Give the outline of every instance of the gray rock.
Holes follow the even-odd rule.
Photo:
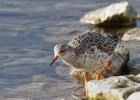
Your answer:
[[[102,79],[103,80],[95,81],[95,80],[92,80],[90,81],[86,84],[86,88],[88,90],[88,97],[93,99],[94,98],[96,100],[97,99],[97,100],[126,100],[128,97],[130,98],[132,98],[132,96],[129,97],[129,95],[137,91],[140,91],[140,75],[135,76],[135,75],[128,75],[128,76],[114,76],[114,77],[106,78],[106,79]],[[128,99],[128,100],[132,100],[132,99]],[[135,99],[133,99],[133,100],[135,100]],[[133,97],[134,98],[134,96]]]
[[[123,42],[123,45],[128,49],[130,57],[129,58],[128,64],[127,65],[127,69],[129,74],[136,74],[140,73],[140,62],[139,64],[140,58],[140,41],[126,41],[128,42]]]
[[[87,13],[82,17],[80,21],[85,24],[91,24],[103,26],[105,25],[109,25],[124,26],[128,26],[136,24],[137,13],[136,12],[130,4],[126,1],[123,2],[112,4],[106,7],[102,8],[92,11],[91,11]]]
[[[133,41],[131,40],[138,41],[140,40],[140,28],[135,28],[133,29],[132,29],[128,31],[125,33],[124,32],[124,36],[122,38],[123,41],[131,41],[129,40]]]
[[[121,43],[119,44],[118,44],[113,55],[112,60],[112,67],[106,70],[106,72],[104,73],[102,78],[107,77],[113,76],[116,75],[121,75],[123,70],[123,68],[124,70],[129,59],[129,53],[127,49],[123,47]],[[76,80],[79,82],[77,83],[81,83],[85,82],[83,80],[83,72],[82,72],[72,69],[72,70],[70,74],[71,75],[76,78]],[[90,79],[93,79],[91,80],[95,79],[95,77],[98,72],[96,73],[90,73],[89,75]]]
[[[140,73],[140,56],[138,57],[137,57],[133,59],[128,62],[128,69],[129,73],[133,74],[137,74]]]
[[[131,30],[130,30],[124,34],[123,38],[121,39],[124,41],[123,44],[128,50],[130,55],[130,59],[127,65],[127,68],[129,72],[129,74],[136,74],[140,73],[140,61],[139,63],[140,59],[140,28],[135,28]]]

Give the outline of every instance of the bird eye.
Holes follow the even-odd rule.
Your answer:
[[[61,50],[60,53],[66,52],[65,51],[65,50]]]

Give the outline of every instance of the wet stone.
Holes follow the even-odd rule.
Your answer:
[[[126,100],[128,98],[132,98],[132,97],[131,94],[137,92],[135,91],[140,91],[140,82],[136,80],[140,80],[140,75],[128,75],[126,76],[116,76],[104,79],[99,80],[97,81],[93,80],[89,81],[86,85],[86,87],[88,91],[88,96],[91,100],[95,100],[99,98],[101,98],[98,100]],[[132,100],[136,100],[134,99],[129,99]],[[131,97],[129,97],[130,95]],[[134,96],[133,98],[135,98]]]
[[[113,25],[116,26],[129,26],[134,25],[136,24],[137,14],[136,12],[130,4],[129,2],[125,1],[123,2],[115,3],[110,5],[106,7],[91,11],[85,14],[80,20],[82,23],[87,24],[91,24],[99,26]]]

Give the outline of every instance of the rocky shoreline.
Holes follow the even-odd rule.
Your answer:
[[[113,56],[113,62],[112,71],[108,70],[104,75],[104,78],[98,81],[95,81],[93,77],[86,85],[88,92],[87,98],[83,97],[74,98],[77,100],[86,100],[84,99],[93,100],[139,100],[140,96],[140,44],[140,28],[132,28],[125,32],[123,36],[122,35],[121,43],[124,47],[123,49],[117,48]],[[121,2],[119,3],[113,4],[106,7],[89,12],[84,15],[80,20],[82,23],[87,24],[92,24],[96,26],[110,27],[115,26],[124,27],[134,25],[139,18],[139,16],[130,4],[131,3],[125,2]],[[78,77],[79,73],[78,72],[73,74],[74,77],[82,79],[81,78],[83,77]]]

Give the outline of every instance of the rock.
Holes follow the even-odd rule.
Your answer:
[[[121,43],[119,44],[118,44],[115,50],[115,53],[113,54],[112,61],[112,65],[111,69],[107,69],[105,73],[104,73],[102,78],[107,77],[113,76],[116,75],[121,75],[123,70],[124,68],[125,70],[125,67],[129,59],[129,53],[127,49],[123,47]],[[72,69],[71,73],[69,74],[76,78],[77,82],[80,83],[84,83],[83,78],[83,72],[82,72]],[[91,80],[95,79],[95,77],[98,72],[96,73],[90,73],[89,75],[90,79],[93,79]]]
[[[140,92],[135,92],[133,93],[129,96],[127,100],[139,100],[140,98]]]
[[[140,28],[134,28],[126,32],[122,38],[123,41],[128,41],[132,40],[139,41],[140,39]]]
[[[129,60],[127,64],[127,69],[129,74],[136,74],[140,73],[140,62],[139,64],[140,58],[140,41],[135,41],[131,40],[133,41],[127,41],[123,42],[123,44],[127,49],[129,52],[129,56],[130,54]]]
[[[128,50],[130,54],[130,59],[127,65],[127,67],[129,74],[136,74],[140,73],[140,61],[139,63],[140,59],[140,44],[139,46],[140,42],[140,28],[135,28],[131,30],[130,30],[124,34],[123,38],[121,39],[124,41],[123,44]]]
[[[89,12],[84,15],[80,20],[82,23],[87,24],[91,24],[99,26],[111,25],[118,26],[127,26],[134,25],[136,24],[137,14],[136,12],[130,4],[126,1],[123,2],[112,4],[106,7],[102,8],[92,11]]]
[[[128,69],[129,73],[133,74],[137,74],[140,73],[140,56],[138,57],[137,57],[129,61],[128,65]]]
[[[131,94],[137,91],[140,91],[140,75],[134,76],[136,75],[130,75],[126,76],[116,76],[104,79],[98,80],[99,81],[93,80],[89,81],[86,85],[87,92],[88,94],[88,98],[91,100],[126,100],[128,97],[130,97],[129,98],[128,100],[133,96],[133,98],[135,98],[134,95],[130,96],[131,97],[128,96]],[[136,99],[134,99],[132,99],[134,100]]]

